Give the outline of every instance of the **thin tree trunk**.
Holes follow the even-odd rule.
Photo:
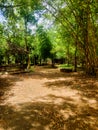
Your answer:
[[[75,47],[74,71],[77,72],[77,41],[76,41],[76,46]],[[77,39],[76,39],[77,40]]]
[[[27,41],[27,15],[24,20],[25,22],[25,43],[27,54],[27,64],[26,62],[27,66],[27,70],[30,69],[30,60],[29,47]]]
[[[30,68],[30,54],[26,55],[28,56],[27,66],[27,70],[31,69]]]
[[[69,48],[69,44],[68,42],[67,53],[67,57],[68,63],[67,64],[69,68],[70,61],[69,63],[70,57],[70,53]]]

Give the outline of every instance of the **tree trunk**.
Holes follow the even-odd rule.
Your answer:
[[[74,66],[74,71],[77,72],[77,44],[76,46],[75,53]]]
[[[27,21],[27,15],[24,20],[25,24],[25,45],[27,53],[27,62],[26,60],[27,64],[26,62],[27,66],[27,70],[30,69],[30,57],[29,48],[27,40],[27,23],[28,19]]]
[[[90,5],[89,0],[88,0],[86,4],[86,7],[83,14],[84,14],[83,17],[82,21],[83,25],[82,23],[83,26],[80,26],[82,31],[82,35],[83,39],[84,47],[83,47],[85,59],[85,70],[86,74],[94,76],[96,76],[96,40],[95,40],[96,38],[94,34],[92,22],[91,18]]]
[[[75,55],[74,60],[74,71],[77,72],[77,51],[78,39],[76,35],[75,49],[75,53],[74,57]]]
[[[26,62],[27,66],[26,68],[27,70],[30,69],[30,58],[29,49],[27,43],[27,37],[25,35],[25,42],[27,54],[27,58]]]
[[[52,55],[52,59],[51,57],[52,63],[52,67],[55,67],[54,55],[53,53]]]
[[[85,37],[85,70],[87,74],[94,76],[96,75],[96,44],[94,43],[94,39],[92,27],[90,26],[90,22],[88,19],[88,23],[87,27],[88,25],[87,32],[87,33]]]
[[[27,70],[31,69],[30,68],[30,54],[26,55],[28,56],[27,66]]]
[[[94,45],[92,46],[88,44],[88,47],[86,47],[85,54],[85,68],[86,74],[94,76],[96,76],[96,68],[97,64],[96,66],[97,61],[96,63],[97,59],[96,56],[96,52],[94,51],[95,49],[94,50],[95,46]]]
[[[67,61],[68,59],[67,64],[69,68],[70,60],[70,52],[69,48],[69,44],[68,42],[67,51]]]

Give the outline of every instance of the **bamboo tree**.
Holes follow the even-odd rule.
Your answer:
[[[95,32],[94,31],[95,26],[92,22],[92,20],[95,15],[93,12],[93,3],[95,2],[96,4],[96,1],[94,1],[94,2],[89,0],[85,1],[80,1],[66,0],[66,7],[62,11],[62,9],[58,7],[54,7],[54,5],[55,3],[55,6],[57,1],[52,4],[50,3],[52,2],[47,2],[47,3],[56,13],[55,18],[57,18],[57,14],[60,14],[58,15],[59,19],[59,23],[60,22],[62,23],[62,20],[65,21],[65,23],[63,22],[63,25],[66,27],[65,24],[66,23],[67,23],[68,27],[70,28],[74,35],[74,41],[78,41],[76,42],[77,44],[75,45],[79,47],[77,48],[81,48],[81,51],[84,53],[85,57],[85,69],[86,73],[92,75],[96,75],[96,45],[97,37]],[[69,16],[65,12],[70,13],[68,14],[72,13],[74,15],[69,15],[71,16],[71,20],[70,22]],[[77,31],[74,27],[74,23],[75,24],[78,26],[78,30]],[[74,21],[72,20],[73,18],[74,20]],[[67,9],[68,7],[68,10],[65,9]],[[63,0],[62,2],[64,2]]]

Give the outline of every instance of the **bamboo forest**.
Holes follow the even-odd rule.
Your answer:
[[[98,0],[0,0],[0,130],[98,130]]]

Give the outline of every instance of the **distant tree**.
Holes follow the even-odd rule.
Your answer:
[[[52,46],[51,42],[47,34],[43,28],[42,26],[39,26],[37,30],[39,42],[39,52],[40,58],[44,60],[45,62],[47,58],[51,58],[51,54]]]

